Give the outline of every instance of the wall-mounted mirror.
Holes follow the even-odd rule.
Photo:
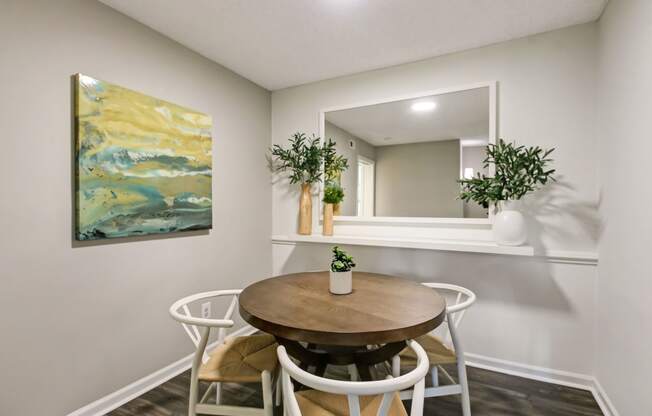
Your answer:
[[[323,137],[335,140],[337,152],[349,160],[349,169],[342,174],[339,180],[346,197],[334,213],[342,219],[380,217],[488,218],[487,210],[474,203],[466,203],[458,199],[460,187],[457,180],[484,172],[482,163],[487,143],[495,143],[495,83],[485,83],[468,87],[445,90],[378,102],[323,111],[321,115]]]

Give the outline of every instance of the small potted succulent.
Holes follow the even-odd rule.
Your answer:
[[[329,289],[331,293],[339,295],[348,294],[352,293],[352,270],[356,265],[352,257],[342,250],[337,246],[332,248],[333,257],[330,268],[330,282]]]
[[[323,228],[323,235],[328,236],[333,236],[333,224],[334,206],[340,203],[344,197],[344,190],[340,185],[332,181],[325,186],[323,199],[324,205]]]
[[[498,211],[494,219],[493,230],[495,240],[499,245],[517,246],[526,242],[527,238],[525,219],[518,209],[518,201],[529,193],[539,189],[550,181],[554,181],[555,169],[549,169],[549,164],[553,161],[548,157],[555,149],[545,150],[537,146],[527,148],[499,139],[497,144],[491,144],[487,146],[486,157],[483,162],[485,168],[493,165],[496,169],[493,177],[479,173],[476,177],[459,181],[462,187],[460,198],[466,202],[473,201],[488,209],[492,203]]]

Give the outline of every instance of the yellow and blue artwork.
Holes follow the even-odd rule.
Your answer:
[[[78,73],[75,77],[76,236],[79,241],[204,229],[212,228],[212,121],[210,116]]]

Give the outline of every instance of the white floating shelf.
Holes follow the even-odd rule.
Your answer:
[[[403,238],[396,238],[357,236],[347,236],[337,235],[333,236],[311,235],[307,236],[303,235],[273,235],[272,242],[277,244],[300,243],[332,244],[353,245],[385,247],[464,252],[522,256],[534,256],[534,249],[530,246],[519,246],[515,247],[507,246],[500,246],[493,242],[489,241],[433,240],[435,239]]]

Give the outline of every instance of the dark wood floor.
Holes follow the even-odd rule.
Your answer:
[[[472,412],[474,416],[502,415],[511,416],[527,415],[538,416],[593,416],[602,414],[595,400],[590,392],[469,367],[468,372],[472,402]],[[108,416],[174,416],[187,415],[187,401],[189,386],[189,372],[186,372],[109,413]],[[245,405],[262,407],[262,400],[259,385],[224,385],[223,404]],[[426,398],[424,415],[437,416],[462,415],[458,395],[438,398]],[[329,370],[328,376],[341,377],[337,370]],[[454,376],[454,368],[447,369]],[[409,401],[405,406],[409,410]],[[276,414],[281,415],[280,408]]]

